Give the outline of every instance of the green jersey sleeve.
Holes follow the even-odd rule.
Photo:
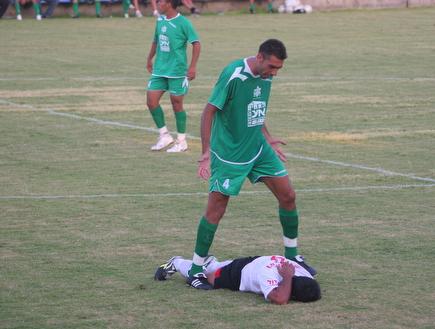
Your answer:
[[[186,28],[187,40],[189,43],[198,42],[199,42],[199,37],[195,29],[190,21],[186,19]]]
[[[230,80],[232,73],[232,67],[226,67],[220,75],[218,80],[215,85],[211,95],[208,102],[218,108],[218,109],[223,110],[225,105],[232,96],[232,80]]]

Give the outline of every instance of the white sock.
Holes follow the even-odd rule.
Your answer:
[[[163,128],[159,128],[159,132],[160,136],[165,135],[163,134],[168,134],[169,132],[166,126],[161,127]]]
[[[186,134],[184,133],[179,133],[178,132],[177,137],[178,142],[182,142],[186,140]]]
[[[181,259],[175,259],[173,262],[174,265],[176,269],[182,276],[186,278],[188,277],[188,273],[192,265],[192,261],[191,260]]]

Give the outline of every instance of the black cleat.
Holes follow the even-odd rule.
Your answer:
[[[180,258],[180,256],[175,256],[171,258],[167,261],[167,262],[159,266],[156,271],[154,277],[155,280],[160,281],[164,281],[175,273],[177,272],[177,271],[173,263],[174,259]]]
[[[196,274],[188,277],[186,283],[187,281],[187,284],[194,288],[204,290],[211,290],[214,288],[213,287],[207,280],[207,278],[204,273],[198,273]]]
[[[291,260],[297,263],[303,267],[305,269],[313,276],[315,276],[317,273],[316,269],[308,265],[305,261],[303,256],[299,255],[296,256],[290,259]]]

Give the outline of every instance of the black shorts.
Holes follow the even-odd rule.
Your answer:
[[[234,291],[238,291],[240,286],[242,269],[248,264],[260,256],[256,256],[252,257],[239,258],[234,260],[229,264],[217,270],[215,273],[214,289],[226,288]]]

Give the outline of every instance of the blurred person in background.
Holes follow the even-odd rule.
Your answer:
[[[38,20],[41,20],[42,18],[40,10],[40,5],[39,0],[15,0],[14,3],[16,14],[16,19],[18,20],[22,20],[21,10],[21,6],[24,6],[29,3],[32,3],[33,9],[35,14],[35,18]]]

